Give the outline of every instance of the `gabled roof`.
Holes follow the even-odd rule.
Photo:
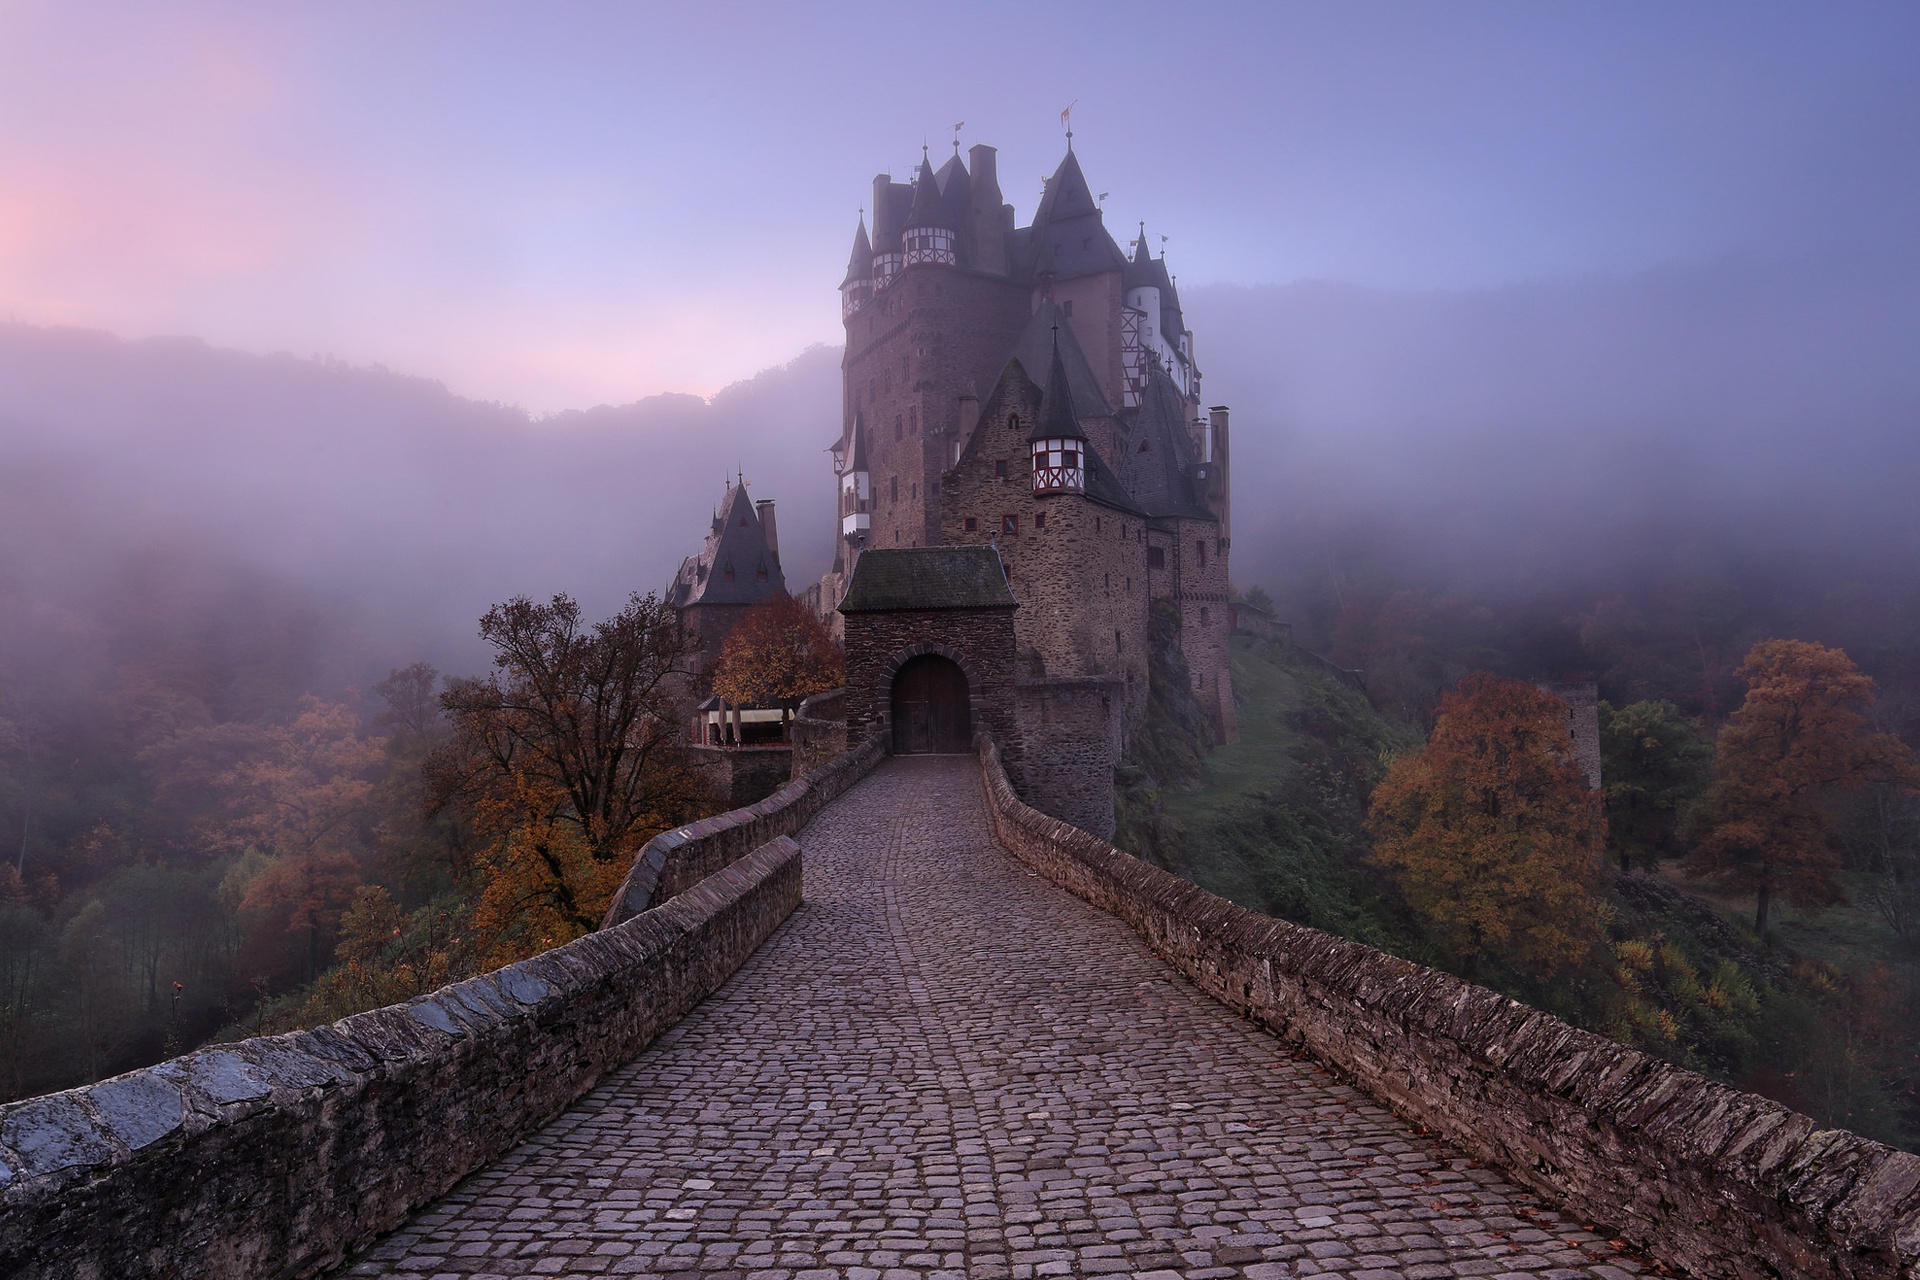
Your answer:
[[[1136,503],[1151,516],[1198,519],[1215,519],[1197,494],[1192,477],[1195,464],[1186,425],[1187,405],[1176,384],[1163,370],[1153,369],[1120,463],[1123,482]]]
[[[849,462],[849,471],[858,472],[868,470],[866,454],[864,419],[860,411],[856,410],[853,428],[853,438]]]
[[[1103,393],[1098,379],[1073,333],[1070,322],[1056,303],[1046,299],[1035,310],[1014,349],[1013,356],[1028,370],[1050,369],[1056,333],[1060,357],[1065,367],[1073,403],[1080,418],[1110,417],[1114,414]]]
[[[743,480],[730,485],[701,553],[684,560],[667,594],[668,602],[677,608],[714,604],[753,604],[769,596],[787,593],[778,559],[768,552],[763,527]]]
[[[849,587],[838,609],[843,614],[913,610],[1016,609],[998,551],[992,547],[968,546],[962,547],[892,548],[866,550],[857,560]]]

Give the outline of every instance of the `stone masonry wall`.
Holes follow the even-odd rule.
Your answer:
[[[846,614],[846,714],[850,741],[891,731],[891,661],[902,652],[920,645],[937,645],[937,650],[960,654],[968,674],[972,722],[1005,737],[1017,733],[1012,707],[1014,643],[1013,610],[934,610]]]
[[[790,780],[796,781],[847,751],[848,730],[845,714],[845,687],[809,697],[801,703],[792,725],[792,756]]]
[[[1121,683],[1106,677],[1020,681],[1016,686],[1018,719],[1025,749],[1014,780],[1019,794],[1035,808],[1108,840],[1114,831],[1113,770],[1121,757],[1120,740]]]
[[[1037,655],[1049,677],[1113,676],[1122,683],[1124,723],[1130,731],[1144,717],[1147,697],[1147,601],[1146,540],[1140,517],[1112,510],[1078,495],[1034,496],[1029,436],[1040,401],[1040,389],[1025,379],[1007,378],[989,398],[974,440],[958,465],[942,479],[940,541],[951,546],[998,544],[1019,609],[1015,616],[1016,644],[1022,655]],[[1003,520],[1013,517],[1015,530],[1006,533]],[[1006,461],[1006,477],[997,474],[1000,461]]]
[[[604,931],[694,888],[711,875],[777,837],[793,835],[822,808],[871,771],[887,753],[888,744],[884,737],[874,735],[849,752],[754,804],[705,818],[655,837],[644,847],[611,903],[601,926]]]
[[[1131,926],[1162,956],[1209,994],[1336,1069],[1409,1119],[1438,1131],[1467,1153],[1697,1276],[1873,1280],[1920,1276],[1920,1158],[1814,1122],[1776,1103],[1722,1086],[1449,975],[1228,903],[1020,802],[1002,769],[995,744],[983,734],[979,742],[991,823],[1000,842],[1035,870]]]
[[[142,1277],[251,1280],[311,1276],[330,1268],[558,1113],[721,984],[802,901],[799,846],[784,838],[772,841],[661,908],[499,971],[318,1029],[218,1046],[96,1084],[0,1107],[0,1274],[15,1280],[138,1280]]]

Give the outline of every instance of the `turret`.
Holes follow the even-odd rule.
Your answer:
[[[977,270],[1003,276],[1009,272],[1006,229],[1011,212],[1004,207],[1004,199],[997,178],[997,152],[992,146],[974,145],[968,152],[970,165],[969,214],[972,236],[973,265]]]
[[[843,321],[849,319],[863,307],[872,295],[873,251],[863,215],[859,222],[846,276],[841,286]]]
[[[1075,414],[1064,363],[1061,357],[1056,330],[1050,370],[1037,421],[1029,437],[1032,459],[1032,491],[1036,496],[1070,493],[1084,493],[1086,482],[1086,455],[1088,439]]]
[[[903,265],[957,265],[955,221],[947,211],[929,160],[924,157],[915,186],[912,206],[902,229]]]
[[[1206,501],[1209,508],[1220,522],[1222,538],[1230,539],[1230,464],[1229,411],[1226,406],[1214,406],[1209,411],[1209,450],[1205,477]]]

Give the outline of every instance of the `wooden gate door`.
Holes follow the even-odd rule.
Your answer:
[[[920,655],[906,662],[895,676],[891,696],[894,753],[899,754],[938,753],[965,753],[971,749],[971,726],[968,681],[958,664],[937,655]]]

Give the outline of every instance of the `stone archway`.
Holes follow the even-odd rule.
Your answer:
[[[972,731],[969,680],[958,662],[937,653],[923,653],[904,661],[893,676],[890,694],[893,749],[894,754],[965,753],[971,750]]]

